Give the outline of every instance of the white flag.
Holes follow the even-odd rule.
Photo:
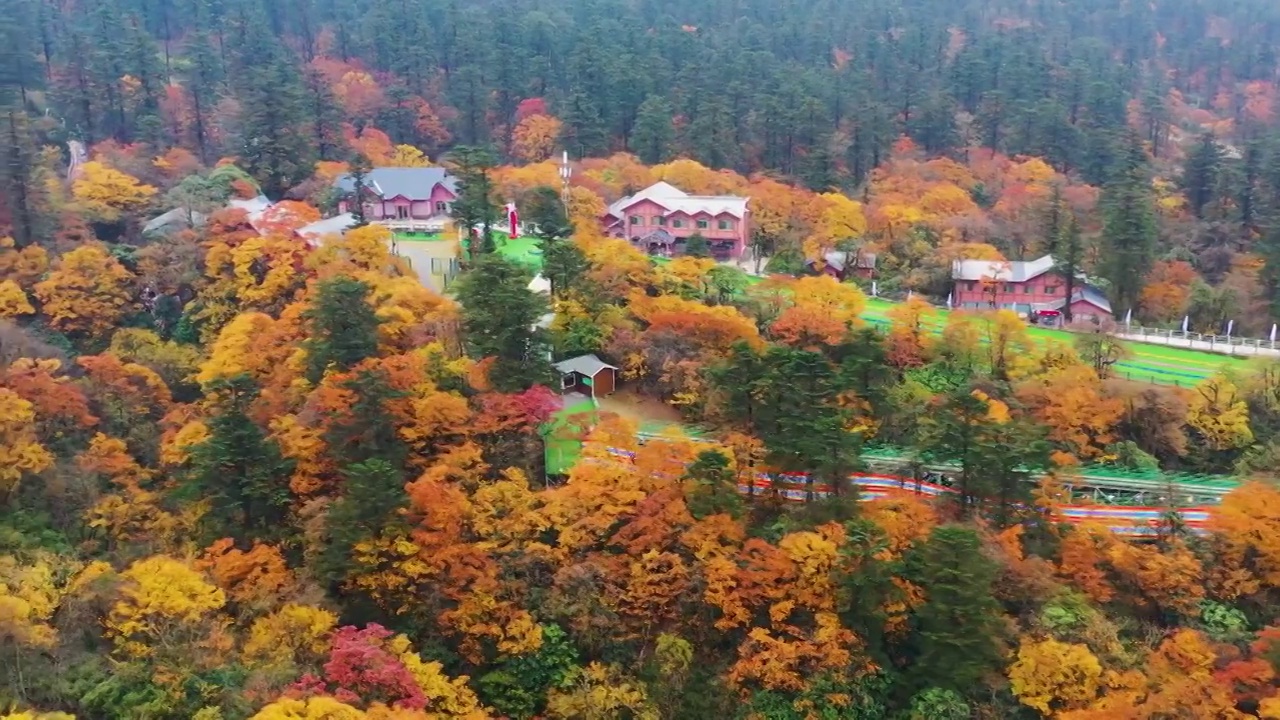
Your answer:
[[[908,293],[907,298],[908,301],[912,299],[912,290],[909,289]]]
[[[1181,330],[1184,334],[1188,332],[1189,328],[1189,315],[1184,317],[1184,321],[1183,319]]]
[[[1127,310],[1124,322],[1126,326],[1126,330],[1130,329],[1132,317],[1132,310],[1131,308]]]
[[[1227,337],[1230,337],[1232,333],[1234,325],[1234,320],[1229,320],[1226,332]]]
[[[1277,330],[1277,325],[1273,323],[1270,333],[1270,342],[1274,344],[1276,340]]]
[[[948,309],[952,309],[953,301],[952,295],[953,294],[949,293],[946,301],[946,305]]]
[[[872,292],[873,297],[878,297],[878,293],[877,282],[873,280],[871,292]]]

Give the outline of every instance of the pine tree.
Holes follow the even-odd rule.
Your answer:
[[[365,211],[365,200],[367,184],[367,175],[371,170],[371,166],[367,158],[361,153],[356,153],[349,164],[349,174],[352,180],[353,190],[349,204],[355,227],[362,227],[368,224]]]
[[[1263,258],[1264,263],[1260,273],[1260,277],[1273,317],[1280,317],[1280,218],[1273,217],[1270,221],[1258,243],[1259,251]]]
[[[656,164],[665,162],[670,159],[672,146],[675,136],[673,120],[674,111],[669,103],[662,96],[654,94],[646,97],[639,107],[628,146],[646,164]]]
[[[543,262],[542,274],[551,282],[551,297],[557,297],[578,282],[589,267],[583,252],[570,239],[572,228],[559,195],[554,188],[543,186],[529,191],[523,199],[523,218],[535,225]]]
[[[305,94],[293,59],[285,48],[275,39],[261,36],[266,30],[259,29],[250,31],[249,42],[240,51],[238,62],[238,97],[241,109],[239,134],[240,154],[244,167],[260,184],[268,197],[279,198],[289,189],[310,176],[316,155],[312,136],[301,131],[308,116],[304,103]]]
[[[179,494],[185,498],[209,500],[210,508],[202,520],[212,537],[233,537],[245,545],[253,539],[280,539],[290,500],[289,481],[293,468],[293,462],[284,458],[278,446],[249,416],[249,411],[259,392],[256,382],[245,373],[226,380],[215,381],[206,388],[206,394],[212,401],[212,413],[206,423],[209,435],[206,440],[193,448],[190,454],[190,472]]]
[[[910,642],[912,675],[920,689],[932,686],[967,694],[982,686],[982,678],[1000,667],[999,637],[1001,624],[1000,606],[993,596],[997,567],[982,551],[982,543],[976,532],[966,527],[944,526],[933,529],[927,541],[916,547],[906,559],[906,578],[921,588],[926,601],[914,612]]]
[[[737,519],[743,513],[743,502],[737,487],[736,475],[728,457],[716,450],[708,450],[700,453],[694,461],[687,467],[682,479],[685,484],[686,503],[691,514],[698,519],[717,514],[726,514]]]
[[[1200,219],[1204,219],[1204,210],[1215,198],[1224,161],[1224,152],[1211,133],[1206,132],[1200,138],[1197,144],[1187,156],[1183,169],[1181,183],[1189,205],[1195,216]]]
[[[492,199],[494,190],[491,175],[497,159],[489,149],[466,146],[454,148],[450,155],[452,171],[458,179],[457,197],[452,205],[452,217],[468,238],[470,256],[473,260],[484,254],[489,254],[495,251],[492,229],[497,222],[498,210]],[[479,238],[475,237],[479,225]]]
[[[364,282],[348,277],[339,277],[319,283],[312,306],[303,315],[309,324],[310,336],[304,344],[307,354],[307,379],[313,384],[318,383],[330,368],[343,372],[350,369],[363,360],[376,354],[378,346],[377,328],[381,321],[368,301],[370,287]]]
[[[1078,219],[1072,211],[1066,207],[1061,195],[1061,188],[1055,184],[1046,213],[1043,233],[1054,260],[1056,271],[1063,276],[1066,301],[1063,308],[1064,321],[1068,323],[1072,322],[1071,303],[1076,288],[1077,276],[1081,271],[1084,258],[1083,240]]]
[[[688,238],[685,245],[684,253],[690,257],[706,258],[711,256],[711,252],[709,242],[701,233],[696,232]]]
[[[1110,181],[1104,188],[1101,203],[1103,210],[1104,275],[1110,280],[1113,308],[1137,307],[1144,280],[1154,261],[1156,230],[1154,207],[1147,157],[1139,139],[1130,132],[1123,149],[1118,165]]]
[[[352,551],[357,544],[380,535],[388,525],[399,521],[394,512],[403,505],[407,497],[404,489],[405,481],[403,472],[389,462],[378,458],[348,465],[343,472],[345,482],[343,495],[334,503],[326,518],[327,548],[317,564],[321,575],[333,582],[340,582],[345,578],[352,564]]]
[[[192,132],[199,158],[206,163],[210,161],[213,150],[210,146],[211,116],[218,101],[218,92],[225,74],[222,62],[207,33],[197,31],[188,43],[189,68],[186,85],[192,104]]]
[[[36,242],[40,235],[41,227],[40,209],[45,190],[37,180],[35,140],[25,113],[15,106],[0,107],[0,138],[4,142],[0,147],[0,179],[4,192],[0,194],[0,207],[6,208],[11,219],[15,244],[20,249]]]
[[[489,373],[490,384],[502,392],[519,392],[539,384],[548,384],[554,376],[549,360],[549,347],[545,331],[535,325],[548,310],[546,300],[527,288],[532,277],[526,270],[501,256],[485,255],[457,283],[457,296],[462,308],[462,320],[465,340],[470,356],[477,358],[494,358]]]
[[[575,91],[570,96],[562,116],[561,141],[566,150],[576,157],[587,157],[604,152],[607,148],[608,132],[596,102],[585,92]]]

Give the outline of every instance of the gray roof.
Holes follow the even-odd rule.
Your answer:
[[[317,239],[329,235],[340,235],[355,225],[356,221],[352,213],[343,213],[333,217],[317,221],[297,229],[295,234],[307,239]]]
[[[662,228],[658,228],[639,238],[639,242],[648,243],[657,243],[667,245],[675,244],[676,238],[670,232]]]
[[[403,196],[412,200],[427,200],[436,184],[443,184],[446,189],[456,194],[457,188],[456,179],[447,173],[444,168],[436,167],[426,168],[376,168],[367,173],[364,181],[367,188],[381,197],[388,198]],[[343,192],[355,192],[354,178],[348,174],[343,174],[335,182],[336,187]]]
[[[843,251],[836,250],[828,252],[824,256],[825,264],[840,272],[844,271],[844,265],[847,257],[854,259],[856,267],[862,269],[875,269],[877,261],[877,254],[873,253],[855,252],[847,253]]]
[[[145,233],[163,232],[173,227],[187,227],[193,225],[197,227],[203,226],[206,221],[204,214],[194,211],[190,212],[184,207],[177,207],[152,219],[145,224],[141,230]]]
[[[619,369],[614,366],[605,363],[594,353],[568,359],[554,364],[555,368],[563,374],[577,373],[589,377],[593,377],[603,369]]]
[[[1082,301],[1087,302],[1109,313],[1112,312],[1111,304],[1101,290],[1091,285],[1086,285],[1082,288],[1074,290],[1070,300],[1072,304]],[[1033,310],[1061,310],[1066,303],[1066,298],[1061,298],[1047,303],[1037,303],[1032,305]]]
[[[1055,263],[1051,256],[1047,255],[1035,260],[1027,261],[996,261],[974,260],[958,260],[953,263],[953,279],[970,281],[989,280],[1008,282],[1023,282],[1039,276],[1053,269]]]

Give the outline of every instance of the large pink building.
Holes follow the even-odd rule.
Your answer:
[[[1067,303],[1065,277],[1056,268],[1052,257],[1047,255],[1032,261],[1006,261],[960,260],[953,263],[952,276],[953,281],[952,304],[958,308],[1010,309],[1021,314],[1055,318],[1060,316]],[[1112,312],[1110,304],[1103,293],[1080,277],[1073,284],[1072,297],[1069,302],[1073,318],[1100,320],[1111,316]]]
[[[371,222],[406,223],[442,222],[449,217],[453,202],[457,196],[456,180],[442,168],[377,168],[364,175],[364,209],[366,219]],[[336,187],[344,196],[339,203],[340,212],[348,212],[354,203],[355,181],[351,175],[343,175],[336,180]]]
[[[746,249],[751,230],[748,198],[733,196],[693,196],[665,182],[659,182],[629,197],[625,197],[610,205],[602,220],[609,235],[627,239],[635,246],[652,254],[677,255],[682,253],[689,237],[698,234],[707,240],[713,256],[721,259],[740,258]]]

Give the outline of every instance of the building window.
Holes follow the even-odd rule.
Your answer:
[[[396,205],[396,215],[398,219],[407,219],[409,216],[409,208],[401,205]]]
[[[672,226],[676,228],[681,228],[684,226],[684,222],[678,219],[672,220]]]
[[[1008,293],[1014,293],[1014,285],[1011,283],[1005,283],[1003,287],[1003,292]]]
[[[640,216],[630,216],[629,220],[629,224],[634,225],[642,225],[642,220]]]
[[[707,229],[709,226],[709,222],[705,220],[697,220],[697,229]]]
[[[448,208],[446,203],[442,201],[436,201],[435,204],[435,211],[438,213],[443,213],[447,212]]]
[[[654,220],[656,225],[660,226],[664,226],[668,223],[666,217],[660,216],[655,216]]]
[[[977,281],[967,281],[967,289],[970,291],[974,291],[978,289],[978,285]]]
[[[567,390],[573,388],[576,384],[574,374],[562,375],[562,390]]]
[[[1045,294],[1052,295],[1056,294],[1057,290],[1057,286],[1046,286],[1045,291],[1044,289]]]
[[[721,230],[731,230],[731,221],[727,220],[718,220],[718,228]]]
[[[1024,285],[1022,289],[1024,294],[1028,294],[1032,293],[1034,289],[1033,286],[1029,285]]]

